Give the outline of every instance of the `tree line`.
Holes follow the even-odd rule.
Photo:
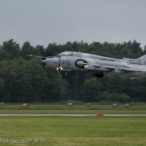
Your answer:
[[[62,73],[52,69],[44,68],[41,63],[39,58],[31,58],[27,56],[30,54],[45,56],[54,56],[63,51],[78,51],[101,55],[110,57],[123,58],[123,57],[130,58],[136,58],[146,53],[146,49],[143,50],[138,42],[134,41],[125,42],[121,43],[110,43],[106,42],[102,43],[98,42],[94,42],[90,44],[82,41],[80,42],[68,42],[62,45],[54,43],[50,43],[46,48],[40,45],[34,46],[31,45],[30,42],[26,42],[21,46],[16,42],[12,39],[2,43],[0,46],[0,101],[9,102],[54,102],[70,100],[77,100],[87,102],[109,102],[107,103],[116,102],[126,102],[137,101],[146,102],[146,79],[135,80],[131,80],[126,76],[115,76],[111,78],[106,77],[99,79],[87,73],[83,72],[78,72],[74,71],[67,74],[67,78],[63,79]]]

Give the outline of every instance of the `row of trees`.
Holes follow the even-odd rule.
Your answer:
[[[66,50],[86,52],[94,54],[102,55],[112,57],[121,58],[125,57],[130,58],[136,58],[146,53],[146,49],[142,50],[139,43],[135,41],[131,42],[132,41],[121,43],[104,43],[94,42],[90,44],[82,42],[67,42],[66,44],[60,45],[54,43],[49,45],[45,48],[42,46],[38,45],[34,47],[29,42],[25,42],[22,47],[13,40],[10,40],[3,43],[0,47],[0,101],[11,102],[51,102],[64,101],[69,99],[72,100],[90,101],[105,102],[119,102],[142,101],[146,101],[146,79],[136,80],[131,80],[124,76],[117,76],[110,78],[105,77],[102,79],[97,79],[89,74],[84,72],[69,72],[66,79],[62,77],[61,73],[51,69],[45,68],[41,65],[39,58],[31,58],[27,56],[30,54],[45,56],[57,55],[59,53]]]

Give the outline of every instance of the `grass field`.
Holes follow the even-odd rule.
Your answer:
[[[16,141],[25,140],[41,140],[37,145],[44,146],[146,146],[146,117],[0,117],[0,145],[4,146],[21,145],[21,144],[12,144],[10,143],[14,138]],[[9,140],[9,143],[3,145],[4,140]],[[32,144],[22,144],[24,145],[34,145]]]
[[[146,104],[138,104],[129,108],[125,108],[124,105],[121,105],[117,108],[112,108],[112,105],[102,105],[94,104],[90,107],[86,107],[85,104],[77,105],[76,105],[73,107],[68,107],[64,104],[30,104],[30,108],[26,109],[23,106],[22,108],[22,104],[6,104],[6,106],[4,107],[0,107],[0,114],[6,114],[13,113],[15,114],[20,113],[24,114],[25,113],[32,113],[44,114],[48,113],[57,114],[61,113],[68,114],[95,114],[99,113],[106,114],[113,114],[130,113],[142,113],[140,114],[145,113],[146,115]]]
[[[40,142],[34,145],[44,146],[146,146],[146,117],[0,117],[0,146],[31,145],[33,145],[33,139]],[[30,104],[30,108],[26,109],[20,104],[6,104],[6,106],[0,108],[0,114],[5,114],[29,113],[33,113],[37,114],[42,113],[48,113],[52,114],[55,113],[57,114],[62,113],[67,114],[71,113],[78,114],[94,114],[101,113],[105,114],[112,113],[110,114],[123,113],[146,113],[146,104],[138,104],[127,109],[122,105],[115,109],[113,109],[111,105],[102,105],[94,104],[90,107],[86,107],[85,104],[78,104],[73,107],[67,107],[66,104]],[[19,144],[23,142],[27,144]]]

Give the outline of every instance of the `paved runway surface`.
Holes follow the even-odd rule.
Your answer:
[[[0,114],[0,117],[14,117],[12,116],[21,117],[37,117],[42,116],[40,117],[44,116],[42,117],[56,116],[60,116],[75,117],[82,117],[87,116],[85,117],[90,117],[93,116],[91,117],[100,116],[112,116],[116,117],[121,116],[129,116],[127,117],[131,116],[129,117],[134,116],[146,116],[146,114],[102,114],[104,115],[98,114],[100,115],[96,114]]]

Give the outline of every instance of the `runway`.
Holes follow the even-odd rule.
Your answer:
[[[54,116],[61,117],[104,117],[102,116],[109,117],[125,117],[140,116],[146,116],[146,114],[0,114],[0,117],[50,117]]]

